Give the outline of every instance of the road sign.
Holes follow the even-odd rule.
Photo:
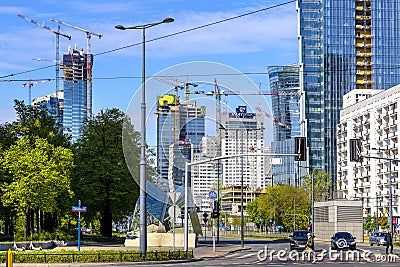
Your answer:
[[[172,204],[175,204],[178,200],[181,194],[181,192],[169,192],[168,195],[170,197]]]
[[[209,198],[213,200],[214,199],[216,199],[217,195],[216,191],[212,190],[209,192]]]
[[[72,206],[72,212],[87,212],[87,207],[83,206],[85,207],[76,206]]]
[[[168,210],[168,214],[169,214],[171,218],[175,218],[180,217],[181,213],[181,209],[177,205],[173,205],[171,206],[170,206]]]

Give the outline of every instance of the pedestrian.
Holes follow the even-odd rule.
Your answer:
[[[306,250],[309,251],[313,251],[314,249],[314,239],[311,233],[307,233],[307,237],[308,237]]]
[[[393,241],[392,236],[389,230],[387,230],[386,233],[384,240],[386,241],[386,254],[388,254],[389,245],[391,248],[390,252],[392,255],[393,251]]]

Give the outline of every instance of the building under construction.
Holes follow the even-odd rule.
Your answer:
[[[170,162],[178,159],[176,153],[171,154],[170,150],[172,145],[172,152],[181,148],[193,146],[193,149],[188,149],[195,152],[199,150],[202,137],[205,135],[205,116],[206,110],[204,106],[198,107],[195,102],[184,101],[180,102],[180,99],[174,95],[165,94],[158,99],[156,115],[157,115],[157,166],[159,173],[159,179],[158,183],[161,188],[167,189],[168,185],[168,177],[174,176],[172,184],[179,185],[184,181],[184,177],[177,177],[184,175],[184,170],[181,172],[173,168],[169,168]],[[184,153],[191,156],[187,160],[193,159],[191,154]],[[183,160],[179,159],[180,163]]]
[[[63,128],[65,133],[71,134],[72,138],[72,141],[76,141],[81,135],[81,128],[86,124],[88,119],[91,119],[92,101],[91,92],[88,92],[88,82],[92,83],[87,77],[91,71],[93,59],[93,55],[85,54],[83,50],[79,50],[75,47],[63,55],[63,59],[61,67],[64,73],[63,80],[64,78],[64,99],[63,124]],[[91,64],[88,63],[89,56]]]

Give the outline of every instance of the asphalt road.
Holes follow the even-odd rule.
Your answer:
[[[378,266],[383,267],[396,266],[400,266],[400,258],[393,255],[391,259],[384,258],[385,251],[385,247],[381,247],[358,244],[357,251],[330,251],[330,243],[315,243],[315,253],[308,257],[304,254],[303,258],[301,250],[297,255],[295,251],[289,254],[288,247],[288,241],[245,240],[245,246],[250,248],[250,249],[232,253],[213,258],[208,258],[200,261],[181,263],[164,263],[162,266],[227,266],[286,266],[290,265],[311,266],[329,265],[330,266]],[[236,240],[221,238],[221,244],[226,245],[240,245],[240,240]],[[144,264],[120,265],[121,266],[154,266],[154,264]],[[397,248],[394,252],[400,255],[400,252]],[[212,250],[211,243],[207,244]],[[113,264],[114,267],[119,265],[117,264]]]

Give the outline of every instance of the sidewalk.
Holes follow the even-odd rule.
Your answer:
[[[162,263],[169,262],[167,263],[180,262],[195,261],[210,258],[217,257],[243,250],[250,249],[250,248],[246,246],[243,248],[239,245],[231,245],[216,245],[214,253],[213,246],[207,245],[201,245],[193,249],[194,258],[185,260],[157,261],[149,261],[144,263],[156,265],[158,263]],[[36,263],[26,264],[28,263],[14,263],[13,266],[16,267],[50,267],[54,266],[59,267],[86,267],[103,266],[122,265],[127,264],[131,265],[135,262],[117,262],[113,263],[59,263],[55,264],[43,263],[40,264]],[[92,243],[90,244],[85,244],[81,245],[81,251],[86,250],[139,250],[139,248],[131,247],[125,247],[120,244],[98,244]],[[60,250],[72,250],[77,251],[77,246],[67,246],[65,247],[58,247],[52,250],[45,250],[52,253],[52,251],[56,252]],[[173,250],[173,247],[148,247],[147,251],[156,250]],[[183,250],[183,248],[176,248],[176,250]]]

